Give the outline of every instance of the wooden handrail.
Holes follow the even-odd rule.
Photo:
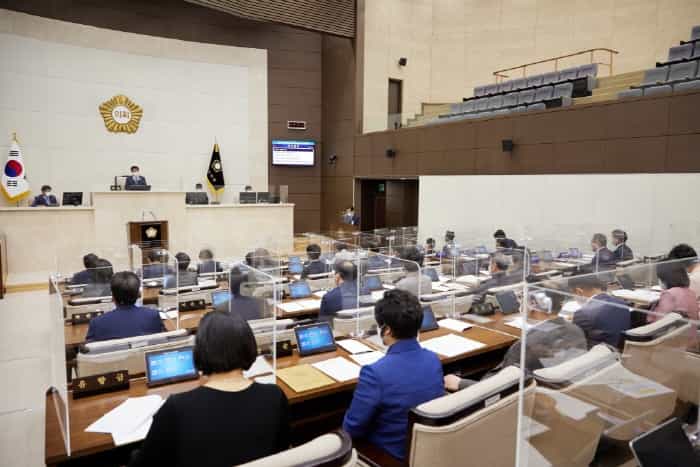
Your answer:
[[[553,62],[554,66],[554,71],[558,71],[559,63],[560,60],[586,54],[590,54],[590,63],[608,67],[609,75],[613,75],[613,56],[620,53],[614,49],[604,48],[593,48],[551,58],[525,64],[509,68],[498,70],[492,73],[496,79],[497,83],[504,79],[511,78],[510,74],[505,73],[517,70],[522,70],[522,77],[527,77],[527,68],[536,65]],[[607,62],[603,61],[594,61],[594,56],[595,52],[606,52],[609,59]]]

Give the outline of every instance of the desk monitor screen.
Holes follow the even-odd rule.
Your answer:
[[[311,291],[309,285],[306,281],[298,281],[289,284],[290,296],[294,299],[299,299],[308,297],[311,295]]]
[[[439,281],[439,277],[437,271],[433,268],[427,268],[423,270],[426,276],[430,277],[431,281],[433,282],[437,282]]]
[[[514,291],[505,291],[496,294],[495,297],[503,314],[510,314],[518,312],[520,308],[520,304],[518,299]]]
[[[539,255],[535,254],[533,254],[530,256],[531,264],[538,264],[540,260],[540,259]]]
[[[83,192],[64,192],[62,196],[62,206],[81,206],[83,199]]]
[[[548,250],[541,251],[542,261],[546,263],[550,263],[553,262],[553,256],[552,251]]]
[[[423,317],[421,325],[420,331],[424,332],[425,331],[430,331],[438,328],[439,326],[437,322],[431,307],[429,306],[423,306]]]
[[[255,192],[240,192],[239,195],[239,203],[242,204],[256,204],[257,200],[257,193]]]
[[[310,141],[272,140],[272,166],[314,166],[315,162],[315,141]]]
[[[569,251],[569,257],[572,258],[579,258],[581,257],[581,253],[579,249],[577,248],[570,248]]]
[[[211,297],[212,295],[212,303],[213,307],[216,307],[230,301],[230,295],[228,290],[218,290],[212,292]]]
[[[302,274],[303,270],[303,266],[301,263],[297,262],[290,262],[288,265],[288,270],[290,274]]]
[[[679,467],[700,465],[700,458],[696,453],[682,427],[681,423],[676,417],[631,440],[629,445],[640,467]]]
[[[624,274],[620,274],[616,277],[618,282],[624,289],[633,290],[635,289],[635,285],[634,282],[629,275]]]
[[[301,263],[300,257],[298,256],[289,256],[288,258],[288,262],[289,264],[296,263]]]
[[[148,185],[128,185],[130,186],[125,186],[125,190],[130,191],[150,191],[152,186]]]
[[[258,192],[257,195],[257,203],[261,204],[270,203],[270,193],[268,192]]]
[[[145,353],[147,376],[147,383],[149,387],[155,386],[193,379],[197,379],[199,375],[195,367],[192,346],[149,352]]]
[[[336,347],[332,331],[328,323],[324,322],[305,326],[300,326],[295,328],[295,332],[300,356],[305,356],[318,353],[333,351]]]
[[[383,289],[383,286],[379,277],[380,276],[378,276],[374,275],[365,277],[364,284],[365,288],[371,291],[379,290]]]

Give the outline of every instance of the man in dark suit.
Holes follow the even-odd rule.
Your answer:
[[[350,261],[345,260],[335,263],[335,277],[336,287],[324,295],[321,302],[319,316],[320,321],[331,322],[335,314],[340,310],[357,308],[358,304],[358,299],[357,276],[358,270],[356,265]]]
[[[613,244],[615,248],[613,251],[614,260],[617,262],[622,261],[626,261],[634,259],[634,255],[632,250],[626,243],[628,239],[627,233],[620,229],[613,230],[611,235]]]
[[[324,261],[320,258],[321,254],[321,249],[319,245],[315,244],[309,244],[306,249],[308,260],[304,265],[302,274],[302,278],[306,278],[310,275],[321,274],[326,272],[326,266]]]
[[[196,272],[188,270],[190,259],[189,255],[183,252],[179,252],[175,256],[177,263],[178,272],[177,277],[177,287],[193,286],[198,284],[198,277]],[[164,281],[164,288],[176,288],[175,279],[175,274],[167,275]]]
[[[573,322],[581,328],[585,333],[589,348],[601,343],[605,343],[615,347],[619,346],[622,333],[631,327],[630,309],[623,300],[612,296],[605,292],[607,286],[595,276],[591,275],[584,275],[569,279],[569,286],[576,295],[588,298],[587,302],[574,314]]]
[[[507,236],[503,229],[498,229],[494,232],[494,236],[496,243],[496,247],[502,249],[510,249],[510,250],[518,248],[518,244],[513,240],[507,237]]]
[[[343,429],[355,439],[365,439],[400,461],[406,457],[406,441],[408,433],[408,414],[411,408],[444,395],[442,366],[439,358],[435,353],[421,347],[417,340],[417,335],[423,319],[422,307],[414,295],[403,290],[389,290],[375,306],[375,316],[383,343],[388,347],[386,355],[373,364],[362,367],[352,401],[343,421]]]
[[[51,187],[48,185],[42,185],[41,190],[42,194],[35,197],[31,205],[33,207],[41,206],[52,207],[58,206],[58,202],[55,196],[51,194]]]
[[[139,279],[133,272],[123,271],[115,274],[111,281],[111,292],[116,308],[112,311],[104,314],[91,320],[86,338],[87,341],[96,341],[125,338],[162,332],[165,330],[157,310],[136,306],[135,303],[139,296]]]
[[[147,182],[145,177],[141,176],[139,167],[135,165],[130,167],[131,175],[126,178],[125,185],[125,189],[128,190],[138,186],[147,186]]]
[[[247,321],[252,320],[260,319],[264,318],[264,304],[263,300],[254,297],[244,296],[240,294],[241,284],[248,282],[248,274],[241,272],[239,268],[235,267],[230,272],[229,286],[230,290],[230,297],[229,301],[220,304],[215,307],[215,311],[224,311],[237,314]]]
[[[90,253],[83,256],[83,262],[85,270],[79,272],[73,275],[71,279],[70,283],[74,285],[83,284],[88,284],[92,278],[91,273],[91,269],[95,268],[97,260],[99,259],[98,256],[92,253]]]
[[[195,192],[186,192],[186,204],[193,205],[208,205],[209,201],[207,193],[203,191],[203,187],[201,183],[197,183],[195,186]]]
[[[522,270],[511,273],[507,273],[512,264],[510,257],[502,253],[496,253],[491,259],[490,273],[491,277],[483,282],[476,288],[471,291],[471,293],[478,294],[485,294],[489,289],[499,287],[516,284],[524,280]]]
[[[197,274],[199,275],[209,273],[222,272],[221,264],[213,259],[213,253],[211,249],[205,248],[200,251],[198,256],[199,260],[199,264],[197,266]]]
[[[172,268],[163,262],[163,261],[167,255],[164,250],[156,249],[152,249],[147,253],[148,263],[143,268],[143,279],[153,279],[162,278],[167,275],[172,273]]]
[[[591,241],[591,247],[595,254],[590,264],[595,268],[609,268],[615,264],[615,259],[613,254],[607,247],[607,239],[605,235],[601,233],[595,233]]]
[[[113,275],[113,271],[112,264],[107,260],[99,258],[95,262],[95,267],[89,271],[90,275],[90,278],[86,286],[81,294],[82,297],[106,297],[111,296],[111,282]]]

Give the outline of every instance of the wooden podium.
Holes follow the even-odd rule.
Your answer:
[[[169,238],[168,221],[161,221],[155,220],[153,221],[127,222],[127,234],[129,245],[138,245],[142,250],[145,259],[150,251],[154,249],[169,249]]]

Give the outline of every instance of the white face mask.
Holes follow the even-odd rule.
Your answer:
[[[44,196],[48,197],[52,194],[50,193],[52,192],[48,191],[44,193]]]
[[[132,171],[132,176],[135,177],[139,176],[139,172],[137,171],[133,172]]]

